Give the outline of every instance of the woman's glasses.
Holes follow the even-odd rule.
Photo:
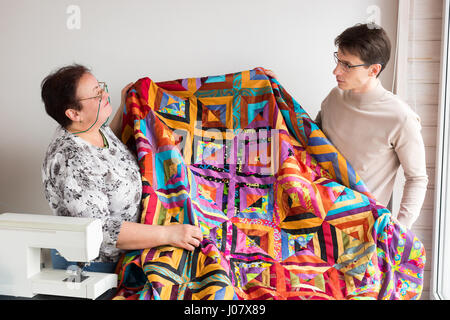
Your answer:
[[[80,99],[77,101],[81,101],[91,99],[98,99],[99,101],[99,103],[96,118],[95,122],[87,129],[85,130],[73,133],[73,134],[77,134],[89,131],[97,122],[101,105],[102,100],[104,92],[108,93],[108,88],[106,83],[104,82],[99,82],[99,91],[97,95],[92,97]],[[110,99],[108,94],[108,103],[110,103]],[[109,120],[109,117],[108,117],[104,124]]]
[[[104,92],[108,93],[108,87],[106,83],[104,82],[98,82],[99,90],[97,95],[92,97],[87,98],[79,99],[76,101],[81,101],[91,99],[97,99],[101,100]]]

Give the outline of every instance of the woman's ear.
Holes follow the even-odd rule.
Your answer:
[[[73,122],[80,122],[82,121],[79,110],[71,109],[70,108],[65,111],[65,115]]]

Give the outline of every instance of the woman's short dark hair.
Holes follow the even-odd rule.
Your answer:
[[[382,67],[377,76],[384,70],[390,58],[391,50],[391,44],[389,38],[383,28],[382,28],[374,23],[369,23],[367,24],[356,24],[355,26],[348,28],[335,39],[335,45],[343,51],[360,57],[363,62],[369,64],[381,64]]]
[[[78,64],[68,65],[55,71],[44,78],[41,84],[41,97],[44,103],[47,114],[57,121],[62,127],[66,127],[73,122],[66,116],[65,111],[70,108],[77,110],[81,110],[81,105],[79,101],[77,101],[76,92],[79,80],[86,73],[91,71],[87,68]]]

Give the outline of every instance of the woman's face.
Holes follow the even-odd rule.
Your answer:
[[[76,92],[76,97],[80,102],[82,107],[79,113],[80,119],[82,122],[80,123],[84,130],[88,129],[91,125],[95,123],[94,128],[99,128],[108,118],[112,112],[112,108],[108,101],[109,94],[101,89],[97,80],[91,73],[85,73],[79,80]],[[96,124],[97,113],[98,111],[98,118]]]

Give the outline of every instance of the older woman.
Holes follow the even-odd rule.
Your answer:
[[[70,65],[56,71],[45,78],[41,86],[41,94],[47,114],[59,123],[45,156],[42,169],[42,173],[45,195],[55,215],[98,218],[102,221],[103,239],[99,256],[95,261],[101,270],[111,271],[124,250],[149,248],[167,244],[191,250],[198,246],[202,238],[202,233],[198,227],[189,225],[175,225],[167,226],[138,224],[141,196],[141,178],[136,158],[119,139],[121,131],[122,112],[126,94],[132,83],[123,88],[121,96],[121,104],[109,127],[106,123],[112,112],[108,94],[103,83],[98,82],[86,67],[79,65]],[[106,269],[102,269],[102,265],[106,265]],[[56,256],[53,255],[55,265]]]

